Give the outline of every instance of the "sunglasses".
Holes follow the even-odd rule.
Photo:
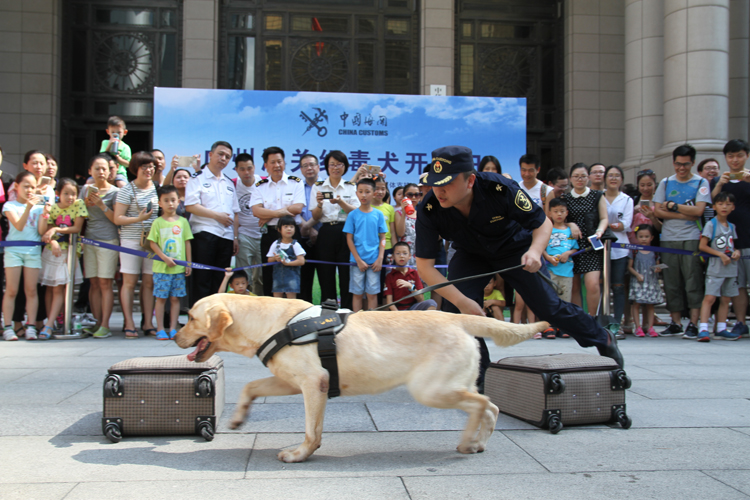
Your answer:
[[[642,170],[637,173],[637,177],[640,177],[644,175],[654,175],[654,171],[650,169],[645,169],[647,170]]]
[[[421,198],[422,197],[422,193],[407,193],[405,196],[411,199],[417,198]]]

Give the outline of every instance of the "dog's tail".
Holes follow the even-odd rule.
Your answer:
[[[459,315],[462,319],[467,332],[478,337],[488,337],[492,339],[497,346],[505,347],[517,344],[533,337],[537,332],[541,332],[551,326],[546,322],[538,322],[530,324],[517,324],[498,320],[491,318],[467,315]]]

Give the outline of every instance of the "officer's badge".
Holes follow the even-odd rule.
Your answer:
[[[436,174],[440,174],[442,170],[442,166],[439,161],[435,161],[434,165],[433,166],[433,170]]]
[[[532,204],[528,197],[524,193],[522,190],[519,190],[515,198],[515,203],[518,208],[523,211],[528,212],[532,211]]]
[[[428,203],[425,207],[427,209],[425,210],[431,211],[432,209],[432,205]]]
[[[502,185],[498,184],[497,186],[496,184],[496,190],[499,192],[503,191],[502,190]]]

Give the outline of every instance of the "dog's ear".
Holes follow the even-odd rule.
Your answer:
[[[233,319],[229,311],[224,304],[218,304],[206,310],[207,334],[209,341],[214,342],[223,336],[225,330],[233,324]]]

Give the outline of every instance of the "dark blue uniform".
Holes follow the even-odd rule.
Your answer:
[[[448,279],[455,279],[516,266],[532,242],[532,232],[543,224],[546,218],[544,211],[529,199],[516,182],[491,172],[479,172],[473,187],[473,199],[468,220],[456,208],[443,208],[431,190],[417,207],[415,256],[420,258],[435,259],[439,251],[439,236],[452,241],[456,252],[449,264]],[[608,341],[608,333],[597,324],[594,318],[575,305],[561,301],[550,285],[536,274],[519,269],[502,273],[502,277],[519,292],[536,316],[568,332],[582,347],[605,347]],[[484,288],[490,279],[480,278],[456,284],[459,291],[482,306]],[[484,340],[479,338],[482,356],[479,383],[483,381],[485,372],[490,360]],[[453,304],[444,299],[442,311],[459,312]]]

